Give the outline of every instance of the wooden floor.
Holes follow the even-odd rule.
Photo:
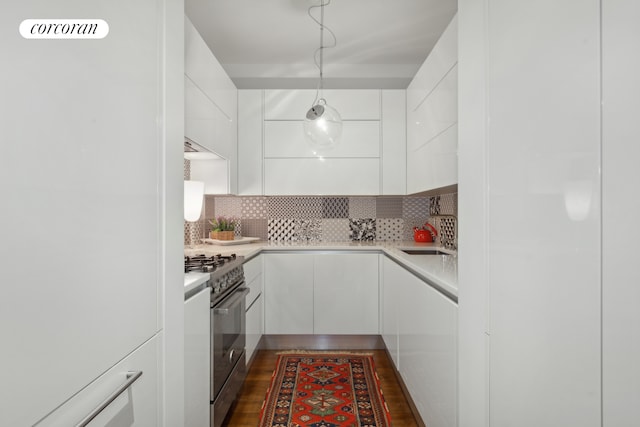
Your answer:
[[[224,426],[233,427],[258,427],[260,410],[270,383],[271,376],[276,366],[277,350],[259,350],[255,357],[237,401],[225,421]],[[375,367],[381,382],[381,387],[390,412],[393,425],[397,427],[420,427],[411,411],[408,403],[397,380],[394,369],[385,350],[365,350],[373,354]]]

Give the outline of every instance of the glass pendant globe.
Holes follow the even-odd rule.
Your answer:
[[[327,150],[333,149],[339,142],[342,132],[342,120],[339,113],[335,109],[328,105],[324,99],[320,99],[318,103],[311,108],[307,113],[303,124],[305,136],[307,141],[314,151],[314,153],[320,153]]]

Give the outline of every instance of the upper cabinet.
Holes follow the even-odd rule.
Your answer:
[[[226,171],[222,174],[227,176],[227,185],[222,185],[231,193],[237,193],[237,143],[238,127],[237,98],[238,92],[235,86],[189,19],[185,17],[185,136],[225,159],[226,163]],[[209,168],[219,168],[220,163],[211,161]],[[204,176],[220,176],[220,173],[208,173],[204,172]]]
[[[457,14],[451,22],[419,70],[407,89],[407,126],[407,193],[410,194],[432,190],[457,184],[458,109],[457,100],[457,88],[458,84],[457,65],[458,58],[457,49]]]
[[[405,194],[405,102],[405,92],[401,90],[324,90],[324,99],[340,113],[343,120],[343,131],[339,146],[318,156],[306,142],[303,131],[303,121],[316,96],[316,90],[240,90],[239,95],[239,116],[240,124],[238,138],[241,170],[239,194],[250,195],[260,194],[271,195],[360,195]]]

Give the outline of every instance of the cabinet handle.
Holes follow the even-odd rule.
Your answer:
[[[127,380],[121,385],[83,419],[75,427],[85,427],[108,406],[121,394],[126,390],[143,374],[143,371],[131,371],[126,374]]]

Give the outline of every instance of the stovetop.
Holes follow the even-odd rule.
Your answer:
[[[212,288],[211,300],[213,305],[222,300],[244,282],[244,275],[242,265],[244,257],[233,254],[227,256],[217,255],[209,256],[203,255],[186,256],[184,261],[185,267],[185,273],[206,273],[210,275],[206,285]]]
[[[232,268],[242,264],[242,257],[237,257],[236,254],[232,254],[225,256],[219,254],[211,256],[207,256],[203,254],[191,256],[184,256],[185,273],[192,272],[217,273],[222,270],[228,271]]]

